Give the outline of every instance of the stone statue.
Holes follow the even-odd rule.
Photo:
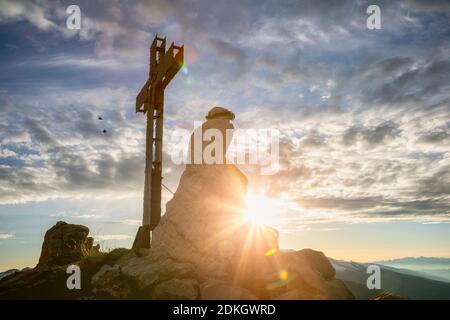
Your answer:
[[[196,128],[191,136],[189,147],[188,164],[226,164],[226,152],[230,144],[233,133],[234,127],[231,122],[235,117],[234,113],[225,108],[216,106],[211,109],[206,117],[206,121],[200,127]]]

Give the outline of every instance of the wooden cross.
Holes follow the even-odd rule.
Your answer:
[[[150,54],[149,77],[136,98],[136,112],[141,112],[147,115],[146,143],[145,179],[143,209],[143,218],[142,225],[139,229],[133,244],[133,249],[149,248],[151,240],[150,231],[154,229],[158,224],[161,216],[161,195],[162,173],[162,154],[164,95],[164,90],[183,65],[184,61],[184,46],[177,46],[172,43],[166,52],[166,38],[160,38],[156,35],[150,48]]]

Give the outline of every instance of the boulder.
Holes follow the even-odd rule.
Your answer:
[[[171,259],[154,260],[152,256],[145,257],[135,257],[131,259],[121,261],[119,264],[122,274],[127,278],[134,283],[136,287],[140,290],[152,287],[161,282],[174,278],[192,278],[195,274],[195,267],[191,264],[184,262],[178,262]]]
[[[173,278],[175,279],[168,280],[161,283],[156,286],[152,294],[152,299],[157,300],[193,300],[197,299],[198,295],[198,281],[194,279],[181,279]]]
[[[201,285],[200,291],[200,295],[202,300],[257,300],[259,299],[248,290],[240,287],[230,285],[225,282],[214,279],[212,279],[205,282]]]
[[[167,204],[165,214],[153,232],[151,254],[160,259],[164,257],[193,264],[199,274],[206,274],[210,277],[225,277],[230,271],[230,263],[243,243],[239,238],[240,227],[243,226],[243,209],[245,205],[245,198],[247,179],[234,165],[189,165],[184,172],[174,196]]]
[[[91,278],[91,283],[93,287],[93,292],[97,297],[102,298],[124,299],[129,297],[133,291],[131,284],[122,273],[120,269],[120,266],[116,265],[112,267],[106,264]]]
[[[280,276],[278,281],[273,282],[266,287],[265,297],[270,298],[290,297],[291,298],[296,297],[303,300],[331,300],[354,299],[353,295],[342,281],[334,278],[335,270],[323,253],[309,249],[305,249],[298,251],[285,253],[281,252],[273,256],[276,265],[280,271]]]
[[[66,265],[73,262],[78,261],[92,253],[92,251],[98,251],[98,247],[93,247],[93,237],[88,237],[89,231],[87,227],[80,225],[69,224],[60,220],[51,228],[46,232],[38,264],[38,266],[49,265]]]

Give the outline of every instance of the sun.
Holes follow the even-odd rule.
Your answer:
[[[272,225],[276,224],[276,220],[277,216],[282,210],[283,204],[280,200],[271,198],[264,195],[260,194],[249,193],[246,197],[246,206],[245,217],[250,223],[255,224]]]

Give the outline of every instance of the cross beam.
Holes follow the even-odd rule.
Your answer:
[[[151,240],[150,231],[154,229],[158,224],[161,216],[161,199],[162,165],[163,121],[164,101],[164,91],[166,87],[183,65],[184,61],[184,46],[177,46],[172,43],[166,52],[166,38],[161,38],[156,35],[150,48],[150,54],[149,77],[136,97],[135,111],[144,113],[147,117],[146,142],[145,178],[142,225],[139,229],[133,244],[133,249],[149,248]]]

